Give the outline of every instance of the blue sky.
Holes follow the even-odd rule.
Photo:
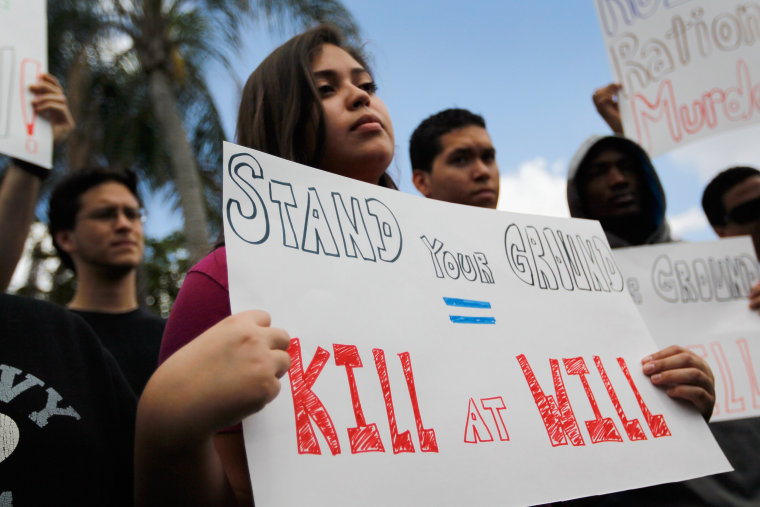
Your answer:
[[[611,81],[612,77],[592,0],[494,1],[472,0],[465,2],[410,0],[403,2],[379,2],[375,0],[344,0],[360,25],[379,88],[378,95],[386,102],[393,121],[396,139],[396,156],[389,171],[404,191],[413,192],[408,157],[408,138],[421,119],[447,107],[465,107],[484,116],[497,151],[497,158],[502,176],[501,210],[568,216],[564,193],[567,162],[588,135],[608,133],[609,129],[596,112],[590,99],[594,89]],[[676,232],[686,240],[707,240],[715,237],[702,215],[699,203],[704,185],[718,170],[739,163],[760,166],[760,149],[756,146],[760,128],[750,127],[687,146],[654,160],[668,198],[668,217]],[[213,64],[207,74],[230,141],[233,137],[241,83],[270,51],[296,33],[291,29],[269,31],[265,26],[254,24],[247,30],[235,64],[236,76]],[[174,220],[149,220],[149,234],[163,234],[167,227],[179,227],[180,219],[175,215]],[[164,214],[164,195],[149,202],[153,216]]]

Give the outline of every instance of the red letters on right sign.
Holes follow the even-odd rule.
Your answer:
[[[552,374],[555,396],[545,394],[525,356],[520,354],[516,359],[520,365],[546,429],[552,446],[567,445],[567,436],[573,445],[585,445],[578,426],[562,377],[558,359],[549,359]],[[623,441],[612,419],[603,417],[594,394],[586,377],[590,373],[582,356],[562,359],[567,375],[578,375],[596,419],[585,421],[592,444],[608,441]],[[593,356],[594,362],[605,386],[608,395],[622,423],[628,437],[632,441],[647,439],[638,420],[627,417],[599,356]],[[654,437],[670,436],[670,432],[663,416],[652,414],[636,386],[625,362],[621,357],[616,359],[631,388],[646,422]]]

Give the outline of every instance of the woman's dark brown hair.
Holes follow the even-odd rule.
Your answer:
[[[324,140],[324,123],[320,97],[312,77],[311,65],[324,44],[332,44],[346,50],[358,63],[366,68],[366,63],[359,51],[345,46],[341,33],[332,26],[322,25],[294,37],[272,52],[251,74],[243,90],[238,118],[236,136],[238,144],[265,152],[283,158],[311,166],[317,165],[322,155]]]
[[[253,71],[243,89],[236,130],[236,142],[241,145],[313,167],[318,167],[324,151],[325,131],[324,114],[320,97],[312,76],[311,65],[324,44],[332,44],[346,51],[364,68],[370,72],[366,59],[361,50],[346,43],[340,31],[331,25],[321,25],[294,37],[275,50]],[[396,188],[390,178],[384,173],[379,184]]]

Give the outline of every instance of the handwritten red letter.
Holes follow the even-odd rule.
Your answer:
[[[737,346],[739,347],[742,358],[746,368],[753,400],[753,404],[754,408],[760,408],[760,386],[758,382],[758,377],[755,372],[749,349],[747,340],[743,338],[737,340]]]
[[[468,408],[467,418],[465,430],[464,442],[468,443],[489,442],[493,441],[492,435],[481,415],[474,400],[470,397]]]
[[[314,356],[306,371],[303,370],[300,342],[298,338],[292,338],[288,350],[291,360],[291,366],[289,370],[289,376],[294,406],[298,447],[299,454],[322,454],[311,424],[312,418],[317,425],[327,442],[332,454],[335,455],[340,453],[340,444],[331,417],[321,401],[311,389],[329,358],[329,352],[319,346]]]
[[[610,398],[629,438],[632,441],[647,439],[639,421],[636,419],[629,420],[626,415],[604,368],[600,356],[594,356],[593,358],[601,377]]]
[[[718,367],[723,385],[726,414],[740,412],[745,411],[745,403],[743,397],[737,397],[735,393],[735,387],[732,373],[721,344],[714,341],[711,345],[711,349],[715,357]]]
[[[420,446],[421,452],[438,452],[438,448],[434,429],[424,429],[415,387],[410,356],[408,352],[398,354],[401,362],[409,393],[413,409]]]
[[[521,354],[516,358],[521,367],[548,434],[552,446],[567,445],[566,434],[573,446],[584,446],[585,442],[581,434],[566,392],[559,368],[559,362],[555,359],[549,359],[557,401],[550,395],[546,395],[540,386],[536,377],[525,356]]]
[[[671,434],[663,416],[661,414],[653,415],[648,408],[634,382],[626,364],[622,357],[617,358],[618,363],[630,386],[635,396],[646,421],[654,437],[670,436]]]
[[[600,411],[594,395],[586,377],[590,373],[582,356],[575,358],[563,358],[563,362],[566,370],[569,375],[578,375],[581,381],[593,411],[595,419],[585,421],[590,437],[592,443],[596,443],[608,441],[623,441],[612,419],[610,418],[603,418]]]
[[[415,452],[410,432],[408,429],[399,435],[393,403],[384,351],[381,349],[373,349],[373,354],[384,398],[391,435],[392,445],[394,454],[405,452]]]
[[[495,424],[501,441],[509,441],[509,437],[502,416],[501,411],[506,410],[506,406],[502,397],[498,396],[498,397],[485,398],[481,399],[481,404],[484,409],[489,411],[491,414]]]
[[[347,374],[353,409],[358,427],[348,428],[350,447],[353,454],[372,451],[385,452],[376,424],[367,424],[363,412],[354,375],[353,368],[363,367],[356,345],[346,345],[334,344],[335,364],[339,366],[345,366]]]

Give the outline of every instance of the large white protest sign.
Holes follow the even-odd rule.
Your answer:
[[[659,346],[663,347],[675,343],[688,347],[708,361],[714,374],[716,383],[716,403],[712,421],[730,420],[760,415],[760,316],[749,310],[747,297],[750,287],[760,279],[760,273],[751,240],[747,237],[700,243],[677,243],[615,250],[615,257],[626,279],[627,288]]]
[[[36,116],[30,102],[34,97],[28,87],[38,81],[40,75],[47,71],[47,31],[46,2],[42,0],[0,0],[0,152],[48,168],[52,168],[52,132],[49,122]]]
[[[596,7],[615,80],[624,86],[619,102],[625,135],[641,144],[653,157],[692,140],[760,121],[760,61],[757,57],[760,46],[760,0],[663,0],[647,1],[595,0]]]
[[[271,313],[272,324],[290,332],[292,365],[278,397],[261,412],[244,420],[246,448],[257,505],[504,505],[541,503],[684,479],[728,470],[729,466],[697,411],[671,399],[642,373],[640,359],[657,348],[624,288],[624,282],[598,222],[504,213],[428,200],[326,173],[226,143],[224,147],[224,216],[232,312],[261,308]]]

